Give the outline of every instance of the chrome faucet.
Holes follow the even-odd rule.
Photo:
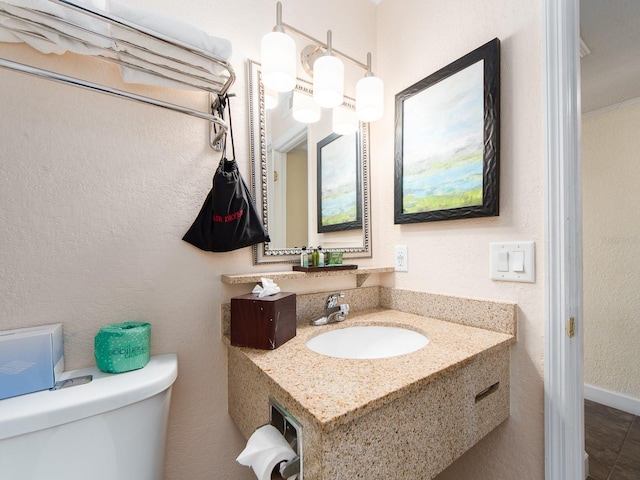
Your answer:
[[[329,323],[344,321],[349,313],[349,304],[339,304],[339,298],[345,298],[345,293],[335,293],[328,296],[325,309],[323,312],[313,317],[310,322],[311,324],[316,326],[325,325]]]

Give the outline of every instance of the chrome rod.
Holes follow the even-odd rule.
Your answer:
[[[16,18],[30,25],[37,26],[39,30],[44,30],[77,42],[91,48],[105,52],[105,54],[96,55],[105,60],[158,77],[181,83],[190,87],[216,93],[228,89],[229,78],[213,72],[199,65],[194,65],[175,57],[152,51],[147,48],[122,39],[92,31],[84,27],[36,10],[30,11],[31,14],[40,17],[44,20],[39,21],[13,13],[11,15],[4,11],[0,10],[0,17],[9,19]],[[56,22],[78,30],[97,38],[109,41],[112,46],[108,48],[70,34],[70,33],[52,27],[50,22]],[[48,39],[35,32],[18,28],[13,26],[4,25],[0,27],[16,33],[44,40]],[[151,59],[151,58],[164,59],[189,68],[200,73],[189,73]],[[139,64],[128,62],[125,58],[130,58],[147,65],[151,65],[170,74],[162,73],[157,70],[149,70]],[[115,44],[126,46],[147,54],[147,57],[142,57],[130,51],[119,49]],[[15,7],[25,12],[30,12],[25,7]],[[195,79],[201,83],[186,80],[185,78]],[[212,84],[212,86],[203,86],[203,84]],[[172,73],[181,77],[170,76]]]
[[[282,21],[282,4],[278,1],[276,5],[276,26],[274,27],[274,31],[280,31],[280,32],[288,30],[295,34],[312,42],[325,49],[330,50],[330,54],[338,56],[365,70],[366,71],[371,72],[370,63],[365,64],[342,52],[332,47],[331,42],[331,32],[329,29],[328,34],[327,44]],[[68,0],[49,0],[52,1],[66,1]]]
[[[29,19],[17,17],[30,24],[36,25],[40,28],[80,43],[86,46],[102,50],[106,54],[96,54],[95,56],[124,67],[140,71],[152,76],[165,79],[185,85],[191,88],[202,90],[215,94],[219,93],[229,79],[222,78],[199,66],[189,64],[173,58],[160,55],[158,56],[198,70],[201,74],[189,74],[177,69],[160,63],[156,63],[132,54],[126,51],[118,51],[114,49],[103,48],[69,34],[56,30],[45,24],[37,23]],[[46,40],[43,36],[34,32],[6,26],[0,27],[9,31],[39,39]],[[141,65],[125,60],[128,58],[153,66],[157,70],[151,70]],[[163,73],[161,71],[169,72],[180,75],[180,78]],[[0,17],[9,18],[4,12],[0,11]],[[201,75],[207,74],[212,78],[207,78]],[[142,50],[143,48],[131,45],[135,48]],[[42,12],[33,12],[39,14]]]
[[[63,75],[23,64],[0,58],[0,68],[4,68],[35,76],[86,89],[92,91],[121,98],[140,102],[160,107],[213,122],[225,130],[227,127],[224,121],[213,115],[189,108],[148,97],[97,84],[76,78]]]
[[[229,63],[214,56],[204,50],[188,44],[176,39],[162,34],[135,23],[123,19],[102,11],[92,9],[86,6],[80,6],[68,0],[47,0],[49,1],[75,10],[87,15],[107,22],[135,33],[140,34],[153,39],[170,44],[194,54],[214,63],[219,64],[227,70],[230,76],[228,80],[219,93],[224,95],[235,80],[235,72]],[[122,41],[122,40],[114,38],[115,41]]]
[[[282,32],[282,7],[281,2],[277,2],[276,9],[276,25],[273,30],[275,32]]]
[[[283,27],[285,31],[289,31],[316,44],[322,48],[328,49],[328,45],[320,40],[317,39],[294,27],[286,23],[282,22],[281,26]],[[368,70],[368,66],[365,64],[342,52],[332,47],[331,51],[333,55],[338,56],[365,70]]]

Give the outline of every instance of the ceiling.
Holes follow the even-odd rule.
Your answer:
[[[598,109],[640,97],[640,0],[581,0],[580,19],[581,38],[591,52],[581,59],[581,74],[582,108],[583,113]]]

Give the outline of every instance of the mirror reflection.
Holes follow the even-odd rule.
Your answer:
[[[366,124],[357,124],[356,131],[347,134],[348,128],[334,124],[331,110],[319,110],[312,104],[312,85],[300,79],[293,93],[274,95],[264,89],[260,81],[260,65],[249,60],[249,95],[253,193],[258,209],[262,211],[264,223],[272,241],[254,246],[254,263],[295,263],[303,246],[321,246],[325,250],[344,250],[346,258],[370,257],[368,194],[368,130]],[[346,99],[339,118],[349,118],[355,107],[350,99]],[[321,115],[315,123],[303,123],[297,120],[302,116]]]

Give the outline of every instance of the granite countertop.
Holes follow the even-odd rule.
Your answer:
[[[289,270],[285,271],[271,272],[262,272],[246,274],[222,274],[221,279],[222,283],[231,285],[238,284],[244,284],[260,282],[266,276],[272,280],[298,280],[307,278],[311,278],[352,275],[361,276],[366,276],[377,273],[389,273],[394,271],[394,267],[359,267],[355,269],[343,270],[333,270],[329,267],[322,267],[324,270],[306,272]]]
[[[283,389],[327,431],[349,422],[378,408],[385,403],[414,391],[437,379],[462,367],[475,359],[511,345],[515,340],[514,336],[403,312],[379,308],[350,314],[346,321],[324,326],[298,325],[297,336],[275,350],[260,350],[238,347],[251,361]],[[425,334],[429,339],[427,346],[413,353],[390,358],[363,360],[333,358],[316,353],[308,349],[305,344],[309,338],[334,329],[344,328],[357,325],[374,325],[401,326]]]

